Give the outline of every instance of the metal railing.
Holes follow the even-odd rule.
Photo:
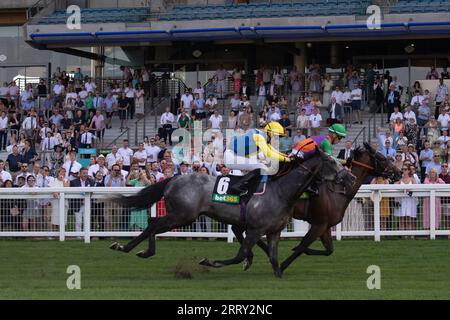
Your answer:
[[[166,215],[164,203],[159,202],[149,210],[132,211],[123,209],[120,205],[109,200],[114,194],[130,195],[138,192],[141,188],[125,187],[107,188],[39,188],[30,190],[25,188],[0,189],[0,202],[3,208],[0,223],[0,237],[53,237],[62,241],[69,237],[81,237],[88,244],[92,237],[128,237],[138,235],[140,230],[147,226],[147,218]],[[348,237],[370,237],[379,242],[383,236],[418,236],[434,239],[438,236],[450,236],[450,185],[380,185],[363,185],[347,208],[343,221],[333,228],[333,235],[338,240]],[[200,218],[191,225],[176,229],[157,236],[170,237],[205,237],[225,238],[231,243],[234,237],[229,226],[208,219]],[[303,237],[308,230],[308,223],[292,219],[282,233],[282,237]]]

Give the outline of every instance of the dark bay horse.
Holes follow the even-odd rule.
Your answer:
[[[395,180],[401,179],[401,171],[379,152],[375,151],[369,144],[365,143],[364,148],[357,148],[354,153],[354,158],[350,160],[352,167],[352,172],[356,177],[356,181],[352,188],[346,189],[341,185],[329,182],[325,182],[319,185],[319,195],[310,199],[309,205],[307,200],[299,200],[295,202],[293,217],[297,219],[306,221],[311,225],[310,229],[297,247],[293,249],[294,253],[281,263],[281,270],[283,271],[299,256],[303,253],[309,255],[323,255],[327,256],[333,254],[333,241],[331,233],[332,227],[338,224],[342,221],[347,208],[367,176],[380,176],[391,177]],[[319,236],[325,250],[320,250],[310,249],[309,247]],[[269,248],[263,241],[259,241],[258,244],[266,253]],[[248,269],[251,263],[251,255],[249,261],[246,261],[245,269]]]
[[[149,242],[148,249],[141,251],[136,255],[143,258],[147,258],[155,254],[155,235],[166,232],[179,227],[189,225],[197,219],[199,215],[203,214],[224,223],[238,226],[246,229],[246,236],[242,243],[236,256],[231,259],[220,261],[210,261],[206,258],[200,263],[214,267],[219,267],[242,262],[247,256],[251,255],[251,249],[263,235],[267,236],[269,248],[268,252],[273,269],[276,276],[281,276],[278,260],[277,246],[281,230],[285,227],[292,216],[293,203],[306,188],[320,171],[336,171],[336,162],[323,152],[319,151],[304,161],[294,160],[289,164],[290,170],[284,175],[271,180],[266,184],[266,190],[263,195],[251,197],[246,206],[247,213],[245,223],[241,217],[240,206],[218,203],[211,200],[216,177],[199,174],[175,177],[145,188],[132,196],[122,196],[115,200],[123,206],[136,209],[146,209],[164,196],[168,215],[163,217],[149,218],[149,225],[140,235],[123,246],[117,243],[111,244],[111,249],[126,252],[130,251],[147,237]]]

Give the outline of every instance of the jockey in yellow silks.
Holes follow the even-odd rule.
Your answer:
[[[225,152],[224,157],[224,164],[231,169],[251,171],[237,183],[231,187],[231,191],[242,193],[247,191],[249,182],[261,174],[266,175],[272,173],[273,166],[270,164],[281,162],[289,162],[290,158],[286,155],[280,152],[271,144],[272,136],[285,136],[285,129],[277,122],[271,122],[265,126],[264,130],[252,129],[248,131],[243,135],[233,137],[229,147]]]

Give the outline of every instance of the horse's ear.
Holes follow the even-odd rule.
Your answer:
[[[374,153],[374,151],[370,144],[368,142],[364,142],[363,144],[365,149],[372,153]]]

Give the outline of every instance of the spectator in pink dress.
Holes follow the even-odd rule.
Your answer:
[[[437,169],[434,168],[429,171],[429,174],[427,178],[425,178],[424,184],[446,184],[441,178],[439,178]],[[425,197],[424,202],[424,212],[423,221],[424,229],[430,229],[430,198]],[[435,201],[435,229],[439,229],[440,225],[441,215],[441,198],[436,196]]]

